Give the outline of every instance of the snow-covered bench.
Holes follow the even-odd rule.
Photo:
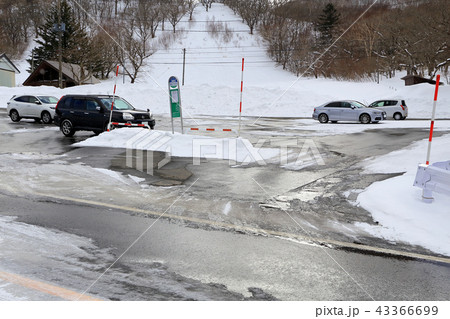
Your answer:
[[[433,200],[433,192],[436,192],[450,196],[450,160],[445,162],[437,162],[431,165],[420,164],[415,178],[414,185],[423,189],[422,198],[424,202],[431,203]]]

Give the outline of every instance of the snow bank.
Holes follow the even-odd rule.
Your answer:
[[[175,157],[201,158],[229,160],[244,165],[255,162],[264,163],[268,160],[277,158],[280,154],[278,149],[264,148],[256,148],[247,139],[239,138],[217,138],[195,135],[190,135],[177,133],[173,134],[165,131],[147,130],[139,128],[123,128],[100,134],[100,135],[72,145],[78,147],[107,147],[166,152]]]
[[[362,228],[372,234],[391,241],[404,241],[415,245],[419,245],[438,253],[450,256],[450,197],[435,193],[433,195],[435,199],[433,203],[429,204],[423,203],[421,199],[422,189],[413,186],[418,164],[425,161],[428,140],[424,140],[415,143],[405,149],[396,151],[363,163],[367,173],[398,173],[405,172],[403,175],[373,184],[358,196],[359,205],[369,211],[375,220],[379,222],[381,226],[374,226],[366,224],[357,224]],[[433,139],[433,146],[431,156],[432,162],[450,160],[450,134]]]

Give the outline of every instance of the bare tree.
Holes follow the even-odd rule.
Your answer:
[[[156,31],[159,25],[162,20],[162,10],[159,0],[138,0],[137,8],[131,13],[136,19],[136,25],[138,29],[140,36],[144,41],[148,41],[148,37],[155,38],[156,36]]]
[[[110,34],[114,34],[114,28],[113,24],[104,24],[100,27],[98,27],[92,35],[90,58],[91,69],[93,73],[96,77],[104,79],[107,78],[117,64],[117,61],[115,49],[116,45],[112,45],[112,39],[110,38]]]
[[[130,79],[132,84],[134,83],[141,69],[145,64],[145,60],[155,52],[151,49],[148,41],[151,35],[148,30],[139,26],[135,19],[129,19],[127,22],[119,27],[118,40],[120,46],[116,47],[116,56],[119,62]]]
[[[237,10],[242,18],[250,29],[250,34],[253,34],[255,28],[265,12],[269,10],[270,6],[269,0],[248,0],[244,2],[236,2]]]
[[[198,0],[186,0],[187,7],[187,11],[189,14],[189,20],[191,21],[193,18],[193,13],[195,9],[198,5]]]
[[[201,0],[202,5],[204,6],[207,12],[208,12],[211,7],[213,2],[215,1],[213,0]]]
[[[177,32],[176,31],[176,26],[178,23],[186,13],[187,12],[187,8],[185,0],[167,0],[166,3],[167,4],[166,11],[168,21],[170,22],[173,28],[173,33]]]

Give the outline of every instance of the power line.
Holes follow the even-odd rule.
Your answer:
[[[215,46],[213,47],[209,47],[193,48],[189,48],[189,50],[195,50],[212,49],[219,49],[217,48],[224,49],[233,49],[250,48],[257,48],[257,46],[248,46],[230,47],[221,47]],[[173,48],[167,49],[167,51],[176,50],[183,50],[185,47],[181,48]]]
[[[221,61],[206,61],[202,62],[186,62],[186,65],[215,65],[234,64],[241,64],[241,62]],[[149,64],[164,65],[180,65],[184,63],[180,62],[149,62]],[[270,60],[264,60],[262,61],[252,61],[246,62],[246,64],[250,64],[267,63],[275,63],[274,61]]]
[[[203,52],[201,53],[195,53],[187,54],[185,55],[191,59],[201,58],[216,59],[229,59],[246,57],[247,58],[260,58],[268,56],[264,54],[247,54],[243,53],[244,54],[224,55],[215,55],[203,54]],[[172,60],[175,56],[179,56],[183,54],[183,52],[177,53],[166,54],[158,52],[156,52],[151,56],[153,56],[159,59],[166,60]],[[213,54],[217,54],[222,52],[216,52]],[[261,53],[264,53],[264,51],[261,51]],[[167,57],[164,56],[171,55]]]

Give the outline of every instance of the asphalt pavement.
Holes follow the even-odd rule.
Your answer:
[[[369,213],[350,204],[343,195],[345,191],[364,188],[391,175],[362,175],[356,164],[365,158],[381,155],[406,146],[426,136],[426,130],[418,128],[400,129],[375,129],[352,134],[308,136],[296,119],[263,119],[255,126],[250,118],[243,127],[242,136],[256,143],[261,137],[261,131],[270,132],[270,146],[296,143],[301,149],[301,142],[308,138],[313,140],[324,160],[324,165],[307,165],[301,170],[287,170],[274,163],[262,166],[235,167],[224,161],[202,160],[201,165],[195,165],[190,158],[172,159],[171,163],[149,175],[127,166],[125,150],[105,148],[75,148],[71,145],[94,135],[89,132],[79,132],[72,138],[65,138],[54,125],[43,125],[28,121],[13,123],[0,112],[0,204],[0,215],[9,235],[1,242],[0,271],[21,276],[96,298],[114,300],[238,300],[449,300],[449,259],[421,248],[402,243],[387,242],[351,228],[354,222],[374,223]],[[28,294],[23,286],[16,289],[9,285],[9,299],[53,300],[56,296],[43,293]],[[221,125],[231,119],[200,117],[197,121],[205,125]],[[162,117],[159,128],[169,128],[169,120]],[[13,245],[41,248],[14,250]],[[19,230],[28,236],[15,236]],[[313,196],[317,200],[309,201],[307,196]]]

